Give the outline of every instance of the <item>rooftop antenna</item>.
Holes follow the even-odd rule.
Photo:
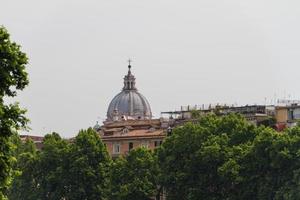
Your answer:
[[[265,105],[267,105],[267,97],[264,98],[265,102]]]
[[[286,90],[284,90],[284,98],[286,101]]]

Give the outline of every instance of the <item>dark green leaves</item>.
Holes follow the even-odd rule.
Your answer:
[[[274,199],[275,197],[279,199],[297,199],[297,193],[300,183],[297,175],[300,167],[299,151],[300,147],[300,131],[299,127],[289,129],[284,133],[279,133],[269,128],[252,126],[239,116],[231,115],[222,117],[212,116],[203,117],[198,123],[187,124],[174,130],[171,137],[167,138],[158,152],[160,166],[162,171],[161,184],[167,189],[168,199],[191,199]]]
[[[147,200],[157,195],[159,187],[158,184],[159,170],[157,162],[156,157],[151,151],[144,148],[139,148],[134,150],[131,150],[128,156],[116,159],[113,165],[111,173],[112,175],[112,200]]]
[[[93,129],[81,130],[72,142],[62,139],[57,133],[47,134],[44,139],[43,144],[43,148],[38,153],[35,149],[30,147],[31,143],[29,142],[22,144],[18,152],[18,170],[22,172],[15,180],[10,192],[10,198],[18,200],[21,199],[25,200],[48,199],[59,200],[63,199],[68,200],[74,200],[78,199],[85,200],[107,200],[110,193],[110,176],[109,169],[111,165],[111,160],[106,149],[99,136]]]
[[[14,158],[11,154],[12,145],[9,142],[9,138],[12,134],[20,129],[25,127],[28,120],[24,117],[25,110],[20,109],[17,104],[6,105],[4,101],[4,97],[12,97],[16,96],[18,90],[23,90],[28,83],[28,76],[25,67],[27,63],[27,58],[25,54],[20,50],[20,46],[15,43],[10,41],[9,35],[6,29],[0,26],[0,199],[5,199],[8,187],[11,181],[11,177],[13,173],[12,166]]]
[[[10,41],[8,32],[4,27],[0,27],[0,84],[0,97],[7,96],[16,96],[16,90],[20,90],[24,89],[27,84],[28,86],[28,76],[26,70],[25,72],[25,67],[28,61],[25,53],[20,50],[20,46],[15,43]]]

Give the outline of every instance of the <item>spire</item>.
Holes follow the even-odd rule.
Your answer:
[[[135,77],[132,75],[131,70],[131,64],[132,60],[130,58],[128,61],[128,73],[129,74],[125,75],[124,80],[124,85],[123,90],[136,90],[135,83]]]
[[[131,64],[132,60],[130,58],[128,61],[128,75],[131,74]]]

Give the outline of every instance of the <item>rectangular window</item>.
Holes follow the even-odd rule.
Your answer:
[[[113,154],[120,154],[121,148],[121,147],[120,143],[114,143],[113,146]]]
[[[149,141],[142,141],[140,145],[142,147],[149,148]]]
[[[161,145],[162,143],[161,139],[160,141],[156,141],[154,142],[154,146],[157,147]]]
[[[132,148],[133,150],[133,143],[131,142],[129,142],[129,152]]]

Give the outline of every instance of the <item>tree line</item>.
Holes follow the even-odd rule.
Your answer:
[[[300,199],[300,194],[300,127],[289,128],[283,132],[277,132],[270,128],[263,126],[258,127],[250,124],[242,117],[238,115],[221,116],[209,115],[174,129],[171,136],[167,137],[161,146],[153,151],[143,148],[131,150],[127,156],[122,156],[112,160],[98,134],[91,128],[80,131],[73,141],[69,142],[63,139],[56,133],[52,133],[45,136],[42,149],[38,151],[32,141],[21,142],[17,136],[13,137],[16,145],[15,156],[17,160],[15,167],[16,175],[8,194],[9,199],[37,200],[50,199],[57,200],[66,199],[89,199],[136,200],[145,200],[157,197],[164,192],[168,200],[235,199]]]
[[[12,137],[13,143],[16,144],[15,149],[15,156],[17,161],[14,167],[16,174],[13,182],[8,194],[8,198],[14,200],[38,200],[49,199],[53,200],[68,199],[89,200],[120,199],[148,199],[156,194],[156,187],[158,183],[158,178],[159,170],[157,160],[153,152],[145,148],[141,148],[131,151],[128,156],[119,158],[112,160],[108,153],[106,148],[98,134],[91,128],[80,131],[74,140],[70,141],[63,139],[56,133],[47,134],[43,141],[43,146],[41,150],[37,150],[35,144],[30,139],[22,143],[17,134]]]

